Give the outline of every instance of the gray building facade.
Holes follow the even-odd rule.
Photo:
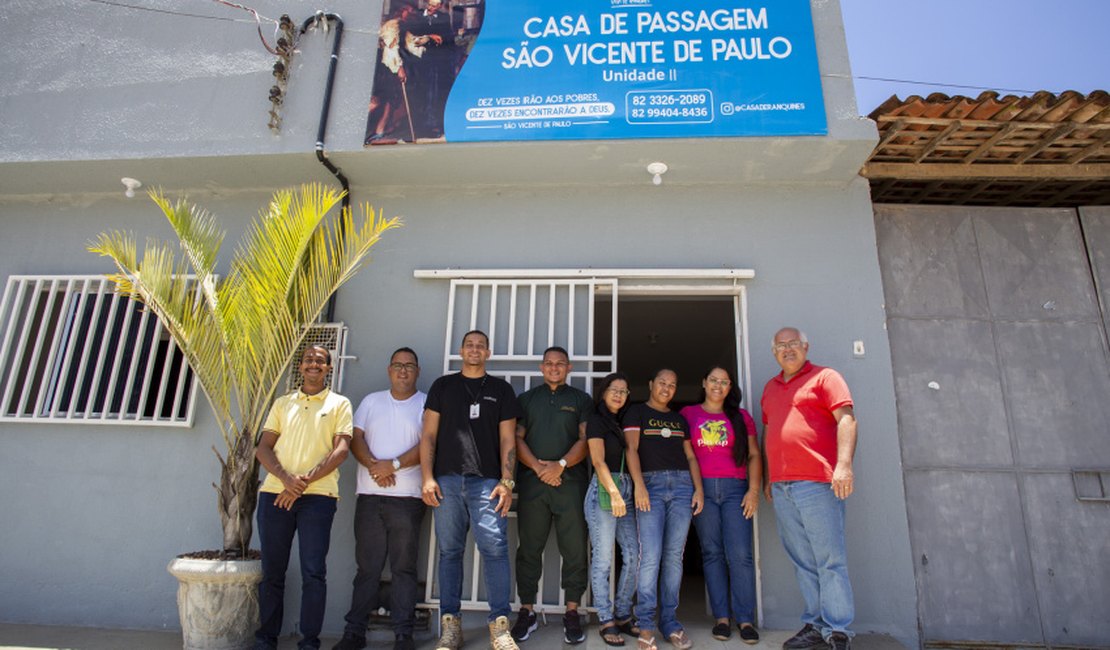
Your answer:
[[[663,362],[679,366],[679,382],[696,394],[697,370],[722,358],[735,359],[755,419],[760,388],[778,369],[768,348],[774,331],[789,323],[808,332],[813,361],[840,369],[854,392],[860,427],[856,493],[848,503],[849,563],[856,594],[857,630],[890,634],[910,646],[918,645],[915,590],[881,274],[868,183],[857,174],[877,140],[875,124],[857,116],[838,2],[811,0],[828,126],[827,136],[420,145],[362,148],[382,4],[337,0],[331,8],[347,22],[326,141],[327,156],[350,177],[353,200],[404,218],[405,228],[387,234],[368,267],[338,293],[335,319],[349,328],[343,392],[354,400],[386,386],[384,369],[391,351],[406,344],[421,353],[423,390],[445,367],[470,314],[459,307],[474,290],[451,279],[478,283],[587,280],[586,309],[555,303],[566,329],[544,335],[592,342],[591,356],[615,356],[621,370]],[[233,242],[275,189],[307,181],[334,182],[313,153],[330,42],[319,30],[307,34],[294,61],[280,136],[266,129],[272,58],[261,48],[252,21],[216,5],[197,12],[221,19],[190,17],[170,0],[144,2],[153,11],[68,0],[48,6],[22,2],[5,4],[0,28],[6,43],[0,98],[0,276],[95,275],[113,270],[84,247],[102,229],[129,229],[141,236],[170,234],[153,204],[143,196],[124,198],[121,176],[183,194],[219,215]],[[191,426],[164,427],[66,422],[0,421],[0,483],[7,494],[0,516],[7,523],[0,563],[0,619],[11,622],[175,629],[175,582],[164,567],[176,554],[220,545],[213,488],[218,469],[210,448],[222,442],[199,394]],[[771,507],[764,502],[759,514],[758,543],[763,624],[778,629],[797,628],[801,602],[792,569],[779,543]],[[324,632],[340,631],[353,571],[354,464],[341,467],[341,499],[329,559],[330,595]],[[508,326],[486,296],[474,301],[477,325],[496,329],[494,351],[509,357]],[[254,5],[264,15],[311,14],[315,7],[266,1]],[[658,159],[671,167],[657,187],[644,169]],[[699,330],[715,333],[723,348],[706,349]],[[575,370],[607,370],[601,360]],[[294,603],[298,585],[291,572],[289,597]]]

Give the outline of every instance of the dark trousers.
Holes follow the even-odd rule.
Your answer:
[[[543,483],[536,477],[523,478],[518,486],[519,498],[517,515],[519,544],[516,557],[518,595],[522,604],[535,605],[539,581],[543,570],[543,555],[553,521],[556,529],[556,540],[562,560],[561,586],[568,602],[580,603],[588,581],[587,536],[583,503],[587,484],[566,480],[557,488]]]
[[[418,596],[417,565],[420,534],[426,507],[420,498],[359,494],[357,500],[354,524],[356,561],[358,569],[354,579],[351,607],[346,616],[345,635],[364,639],[370,614],[381,606],[380,596],[381,576],[388,555],[392,580],[389,607],[395,636],[412,636],[416,604]]]
[[[290,511],[274,505],[277,494],[262,492],[259,496],[257,511],[258,530],[261,546],[263,578],[259,586],[260,626],[255,635],[257,640],[275,649],[282,629],[285,579],[295,534],[297,538],[302,581],[301,607],[299,628],[302,635],[298,647],[304,649],[316,649],[320,647],[319,637],[324,616],[326,600],[326,558],[329,548],[331,527],[337,505],[337,498],[320,495],[303,495],[295,501]]]

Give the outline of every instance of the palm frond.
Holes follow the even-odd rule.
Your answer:
[[[348,209],[331,222],[326,219],[343,195],[329,188],[316,184],[278,192],[250,226],[233,256],[228,274],[218,282],[214,267],[225,235],[212,215],[182,200],[171,202],[158,191],[150,194],[174,229],[178,243],[148,241],[140,259],[133,234],[107,231],[89,244],[89,250],[112,259],[118,272],[109,276],[118,292],[142,302],[157,316],[186,358],[212,407],[228,450],[226,457],[217,453],[222,466],[220,504],[246,504],[253,510],[254,498],[223,491],[246,489],[242,480],[230,480],[228,476],[249,477],[254,470],[254,436],[259,430],[293,355],[335,291],[357,272],[385,231],[401,226],[399,219],[386,219],[366,205],[357,223]],[[244,525],[242,514],[221,509],[226,540],[250,540],[248,512],[246,537],[227,528]]]

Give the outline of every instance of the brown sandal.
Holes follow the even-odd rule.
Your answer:
[[[633,617],[630,617],[623,621],[615,620],[614,623],[622,633],[631,636],[638,637],[640,630],[638,625]]]
[[[604,623],[599,631],[601,637],[606,645],[616,647],[624,646],[625,642],[621,634],[620,628],[611,621]]]

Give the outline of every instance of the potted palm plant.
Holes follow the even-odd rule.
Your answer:
[[[186,649],[248,648],[258,615],[255,587],[262,574],[258,560],[251,558],[252,519],[257,500],[258,476],[255,448],[260,429],[292,357],[334,292],[358,271],[383,233],[400,225],[398,218],[385,219],[365,205],[357,222],[348,209],[332,219],[327,218],[343,195],[318,184],[277,192],[247,230],[223,277],[217,276],[216,263],[224,235],[213,216],[183,199],[172,202],[158,191],[150,194],[175,231],[179,242],[148,242],[141,258],[133,234],[117,231],[103,233],[89,245],[89,250],[112,259],[118,272],[109,276],[118,292],[142,303],[157,316],[187,360],[209,403],[226,447],[224,454],[213,447],[221,467],[216,499],[222,527],[222,549],[181,555],[168,568],[180,581],[178,601]]]

